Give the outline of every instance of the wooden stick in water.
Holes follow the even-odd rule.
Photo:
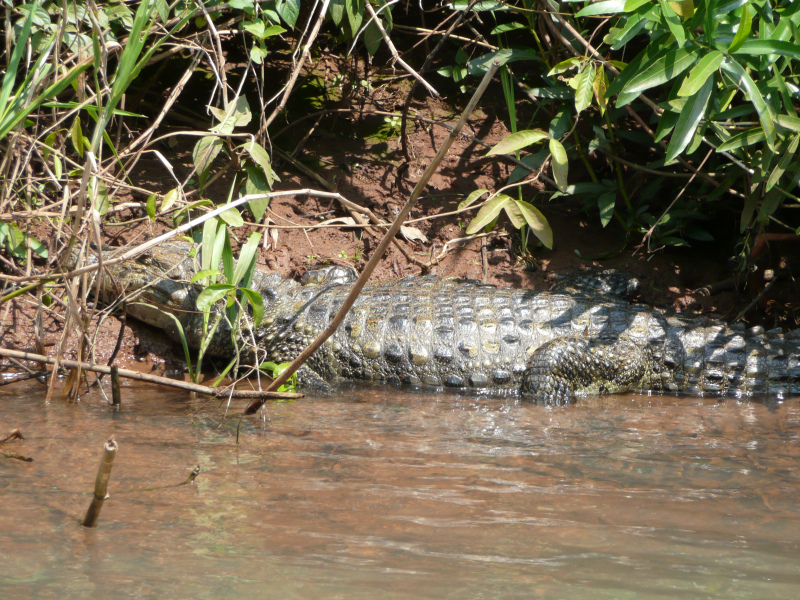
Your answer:
[[[105,500],[108,497],[107,490],[114,459],[118,446],[113,437],[104,444],[104,452],[95,483],[94,496],[82,524],[85,527],[92,528],[97,526],[97,522]]]

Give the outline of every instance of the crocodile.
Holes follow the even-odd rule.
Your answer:
[[[727,323],[711,318],[685,315],[629,302],[623,294],[635,289],[636,281],[614,273],[568,280],[556,289],[544,292],[482,284],[478,281],[429,275],[367,283],[339,329],[314,353],[299,374],[301,382],[359,380],[510,392],[543,403],[562,404],[581,396],[626,392],[668,393],[739,396],[800,394],[800,330],[787,332]],[[261,295],[266,313],[261,324],[236,327],[234,336],[225,317],[207,341],[207,355],[231,358],[237,351],[242,361],[290,362],[328,325],[344,301],[357,274],[351,268],[329,267],[308,273],[301,282],[256,268],[249,287]],[[180,322],[189,346],[196,349],[203,344],[208,325],[195,305],[202,285],[190,281],[200,268],[191,242],[169,241],[131,260],[103,268],[93,286],[102,302],[111,304],[125,297],[127,314],[166,331],[175,341],[181,338],[174,317]],[[102,252],[106,260],[114,257],[111,251]]]

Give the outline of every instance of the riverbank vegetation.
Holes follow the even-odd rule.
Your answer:
[[[800,4],[789,0],[605,0],[595,3],[536,0],[429,2],[371,0],[173,1],[5,0],[0,64],[0,313],[7,336],[15,306],[27,297],[31,346],[43,354],[47,340],[41,323],[54,318],[58,334],[51,351],[60,357],[72,342],[80,360],[92,359],[100,322],[124,303],[102,309],[91,300],[91,267],[83,263],[92,246],[111,245],[131,257],[145,240],[171,231],[198,242],[220,239],[229,265],[241,247],[250,268],[259,258],[271,268],[295,269],[299,263],[346,262],[362,269],[493,62],[500,68],[440,170],[443,175],[424,189],[412,223],[404,223],[384,275],[426,271],[453,257],[455,246],[477,245],[484,279],[488,269],[487,247],[509,254],[508,265],[542,266],[576,233],[560,237],[552,221],[567,218],[589,236],[612,230],[613,244],[596,253],[574,248],[580,259],[601,260],[674,251],[705,253],[716,243],[731,282],[742,282],[771,243],[791,243],[800,233],[800,116]],[[202,281],[214,301],[244,299],[258,310],[258,301],[233,273],[218,272],[209,252]],[[782,253],[772,276],[791,278],[792,263]],[[781,310],[781,325],[800,319],[796,303]],[[245,198],[204,226],[202,215]],[[282,213],[271,202],[277,193],[288,202]],[[2,346],[21,345],[6,336]],[[372,184],[372,195],[358,186]]]

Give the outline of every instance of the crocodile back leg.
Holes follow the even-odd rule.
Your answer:
[[[535,401],[547,404],[568,404],[574,395],[592,395],[623,392],[640,384],[653,370],[653,361],[648,351],[633,341],[623,337],[611,342],[606,342],[579,337],[560,337],[545,343],[534,352],[529,360],[520,388],[521,394]]]

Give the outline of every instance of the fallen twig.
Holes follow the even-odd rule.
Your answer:
[[[270,390],[232,390],[224,388],[214,388],[192,383],[138,372],[125,369],[117,369],[120,377],[153,383],[197,393],[220,397],[226,397],[252,399],[257,398],[263,401],[270,399],[295,399],[303,397],[303,394],[298,393],[278,392]],[[36,354],[0,348],[0,356],[10,357],[48,364],[54,364],[56,359]],[[60,365],[69,368],[81,368],[88,371],[107,374],[111,374],[111,367],[84,362],[63,359],[59,361]]]

